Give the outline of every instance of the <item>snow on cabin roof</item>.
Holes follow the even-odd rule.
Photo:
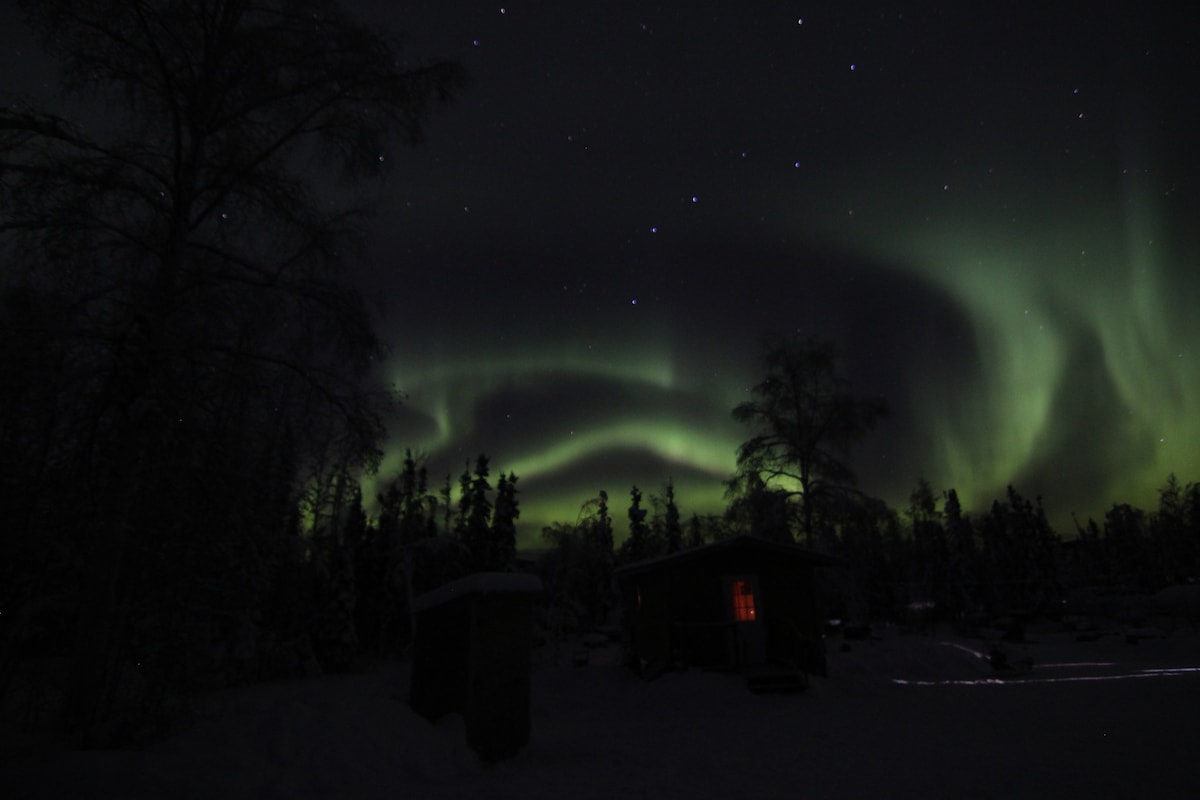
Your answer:
[[[448,583],[413,599],[414,610],[421,611],[442,604],[459,597],[475,594],[505,593],[510,594],[539,594],[543,587],[540,579],[534,575],[518,573],[482,572],[472,574]]]
[[[655,557],[631,563],[616,569],[615,574],[618,578],[653,571],[661,567],[716,554],[726,551],[745,548],[758,550],[805,562],[815,566],[845,566],[845,560],[838,557],[808,550],[796,544],[774,541],[755,536],[744,535],[682,550],[675,553]]]

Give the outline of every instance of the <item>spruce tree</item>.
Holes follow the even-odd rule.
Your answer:
[[[620,548],[620,560],[625,563],[634,562],[650,556],[650,531],[646,521],[647,511],[641,508],[642,493],[635,484],[630,490],[630,505],[628,510],[629,528],[629,535]]]
[[[612,523],[607,504],[608,496],[606,491],[601,490],[595,502],[596,512],[586,523],[586,533],[589,546],[602,553],[608,553],[611,559],[614,543],[613,538]]]
[[[704,534],[701,519],[697,513],[693,513],[689,521],[686,545],[690,548],[698,547],[704,544]]]
[[[453,524],[453,500],[452,481],[450,473],[446,473],[443,485],[439,493],[441,502],[441,507],[443,515],[442,522],[442,533],[449,538],[455,531]]]
[[[936,614],[941,614],[950,601],[947,586],[947,568],[948,552],[945,533],[941,520],[943,514],[938,511],[936,498],[930,483],[923,476],[910,494],[910,504],[907,512],[911,528],[913,557],[908,565],[907,576],[910,587],[910,601],[935,602]]]
[[[663,502],[664,509],[663,518],[663,530],[666,553],[674,553],[682,549],[683,535],[679,512],[675,499],[673,480],[669,478],[664,489]]]
[[[470,472],[470,465],[469,460],[464,466],[464,471],[460,474],[458,482],[459,494],[457,512],[454,523],[454,535],[461,541],[465,540],[471,509],[471,492],[472,480]]]
[[[963,514],[960,501],[955,490],[951,488],[946,492],[943,508],[943,516],[948,552],[947,567],[950,596],[950,615],[961,619],[975,610],[979,604],[976,561],[977,553],[974,530],[970,519]]]
[[[510,472],[507,476],[502,472],[497,483],[495,506],[492,513],[491,532],[492,545],[488,570],[508,571],[513,568],[516,554],[516,521],[520,515],[516,475]]]
[[[491,526],[492,506],[489,497],[492,487],[488,481],[489,471],[488,456],[481,454],[477,457],[473,476],[468,476],[464,473],[464,485],[466,493],[460,500],[460,511],[465,513],[460,539],[470,552],[472,568],[481,571],[496,569],[501,557],[492,534]]]

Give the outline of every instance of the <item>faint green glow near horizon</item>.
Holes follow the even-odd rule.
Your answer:
[[[536,488],[538,478],[550,475],[590,457],[601,456],[607,451],[640,448],[671,464],[707,473],[711,479],[703,482],[667,472],[658,476],[603,476],[611,485],[596,485],[592,494],[583,496],[542,496],[533,490],[523,506],[523,516],[537,530],[552,522],[571,522],[561,513],[577,507],[603,490],[609,493],[610,509],[618,542],[627,530],[628,493],[633,484],[640,482],[646,501],[643,507],[650,508],[650,496],[660,492],[668,478],[674,482],[677,501],[683,515],[717,513],[724,504],[723,480],[734,472],[736,442],[703,435],[673,420],[626,420],[593,429],[516,460],[509,468]]]
[[[601,490],[607,491],[609,512],[616,541],[618,545],[628,533],[628,512],[631,487],[636,483],[643,495],[641,508],[652,511],[652,495],[660,495],[668,478],[673,479],[676,501],[685,527],[692,515],[720,514],[727,502],[723,485],[718,480],[704,481],[665,474],[656,480],[639,482],[628,478],[619,485],[598,485],[594,489],[577,494],[564,489],[554,492],[531,490],[521,497],[521,520],[525,525],[521,532],[521,545],[525,547],[538,547],[541,540],[540,535],[543,528],[554,523],[576,524],[583,505],[596,497]]]
[[[455,420],[470,419],[467,406],[491,392],[532,376],[568,375],[589,376],[626,383],[640,383],[662,389],[671,389],[676,381],[673,366],[665,356],[640,354],[636,359],[614,359],[586,352],[588,345],[566,347],[547,345],[537,352],[518,356],[501,354],[468,358],[460,356],[414,363],[411,358],[396,359],[389,366],[389,376],[393,385],[404,394],[406,403],[431,416],[437,423],[438,433],[434,441],[418,442],[411,445],[418,450],[467,432],[455,429]]]
[[[725,477],[733,471],[736,441],[709,439],[673,419],[655,420],[623,420],[581,432],[517,460],[511,468],[521,475],[533,478],[562,469],[590,455],[612,449],[642,448],[666,460]]]
[[[493,474],[512,472],[519,477],[521,516],[518,527],[522,546],[537,546],[542,528],[554,522],[573,522],[580,506],[603,490],[608,491],[617,538],[625,531],[629,488],[640,481],[647,500],[672,478],[684,514],[717,512],[723,500],[723,480],[733,473],[738,436],[726,409],[681,380],[671,359],[649,342],[635,349],[609,339],[601,350],[576,343],[540,343],[524,355],[427,358],[424,362],[398,359],[390,374],[394,384],[405,393],[405,405],[433,421],[434,430],[397,432],[377,474],[383,479],[399,471],[406,448],[444,462],[450,453],[469,447],[476,405],[503,391],[537,393],[559,380],[593,381],[636,396],[631,408],[597,405],[580,411],[577,421],[532,419],[522,413],[519,432],[479,432],[480,447],[489,457]],[[597,485],[577,491],[554,488],[554,476],[591,460],[600,472],[607,454],[643,453],[654,463],[679,466],[679,475],[597,475]],[[711,419],[697,421],[695,412],[682,419],[671,407],[672,399],[691,398],[699,407],[712,406]],[[445,476],[429,476],[436,492]],[[457,472],[452,477],[452,498],[457,496]],[[457,452],[458,457],[474,460],[475,452]],[[696,473],[709,476],[710,480],[697,480]]]

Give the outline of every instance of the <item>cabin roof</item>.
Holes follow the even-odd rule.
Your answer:
[[[695,560],[714,557],[737,550],[756,550],[768,555],[780,557],[813,566],[844,566],[846,562],[841,558],[808,550],[796,544],[776,541],[747,535],[743,535],[660,556],[642,560],[615,569],[615,576],[619,579],[669,569],[676,565]]]
[[[535,595],[542,591],[542,583],[536,576],[520,573],[483,572],[471,574],[418,596],[413,601],[414,610],[422,611],[468,595],[499,594],[516,594]]]

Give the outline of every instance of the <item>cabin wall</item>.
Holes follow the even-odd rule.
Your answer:
[[[662,574],[649,574],[640,576],[627,585],[625,592],[625,613],[630,646],[637,663],[632,665],[639,671],[660,671],[667,668],[670,651],[671,605],[669,601],[672,585],[667,576]]]
[[[530,596],[516,594],[491,594],[471,602],[471,618],[468,680],[464,688],[463,710],[468,744],[486,761],[513,757],[529,741],[533,631],[533,605]]]
[[[758,622],[764,626],[767,660],[777,664],[803,667],[806,671],[823,674],[825,670],[820,621],[816,611],[813,566],[757,550],[715,551],[710,558],[700,557],[630,576],[624,580],[628,629],[631,647],[645,668],[666,669],[676,656],[692,666],[726,668],[739,666],[734,662],[734,625],[727,578],[735,576],[757,576],[759,589]]]
[[[409,701],[413,710],[433,723],[448,713],[464,711],[465,689],[468,682],[471,620],[471,598],[464,597],[417,613],[416,635],[414,639]]]

